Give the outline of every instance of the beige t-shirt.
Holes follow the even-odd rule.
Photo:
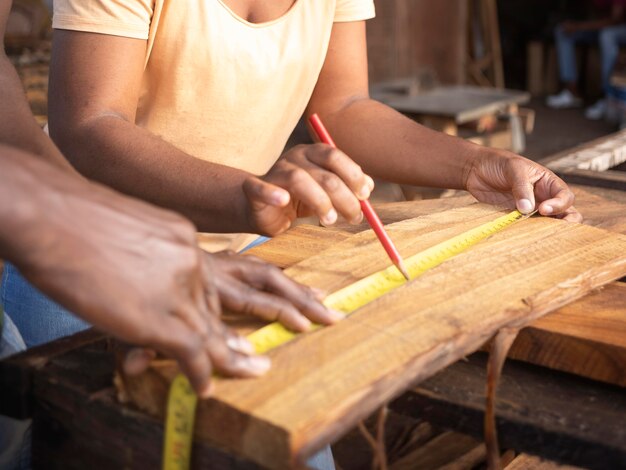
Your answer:
[[[241,169],[257,175],[265,174],[278,159],[293,129],[302,115],[314,89],[326,55],[333,22],[359,21],[374,17],[374,0],[296,0],[291,9],[278,19],[258,24],[248,22],[236,15],[220,0],[54,0],[53,28],[106,34],[149,40],[136,123],[195,157]],[[250,237],[221,236],[206,238],[215,240],[211,249],[240,249],[250,241]]]

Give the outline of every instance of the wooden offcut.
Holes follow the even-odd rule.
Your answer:
[[[566,306],[538,320],[521,332],[509,353],[510,358],[522,360],[586,377],[626,387],[626,283],[614,283],[585,297],[578,302]]]
[[[260,379],[217,379],[214,397],[199,404],[195,433],[197,439],[215,444],[271,468],[295,467],[326,443],[336,439],[382,404],[399,394],[413,383],[426,378],[478,348],[501,327],[522,325],[581,297],[590,291],[626,274],[626,237],[591,227],[540,217],[519,222],[398,289],[367,305],[339,324],[302,336],[270,353],[273,363],[271,371]],[[389,265],[372,231],[365,231],[339,242],[322,252],[289,268],[286,272],[296,280],[332,292]],[[403,256],[407,257],[497,217],[504,212],[485,205],[475,204],[389,225],[387,229]],[[142,388],[130,387],[135,403],[140,406],[147,400],[163,404],[166,387]],[[172,375],[172,369],[158,376],[166,383]]]

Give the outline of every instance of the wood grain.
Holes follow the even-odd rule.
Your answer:
[[[521,331],[509,354],[510,358],[521,360],[586,377],[626,387],[626,283],[614,283],[588,295],[579,301],[566,306],[538,320],[528,327]]]
[[[332,442],[379,406],[408,388],[411,383],[424,379],[478,348],[501,327],[523,324],[573,301],[594,289],[626,274],[626,237],[590,227],[544,218],[533,218],[514,225],[402,287],[369,304],[338,325],[302,336],[270,353],[274,367],[265,377],[253,380],[218,380],[214,397],[200,403],[195,437],[226,448],[268,467],[281,468],[301,465],[305,458],[328,442]],[[336,290],[389,264],[372,231],[367,231],[353,236],[288,269],[287,273],[297,280],[330,291]],[[478,204],[392,224],[387,228],[403,256],[409,256],[502,214],[492,207]],[[134,397],[139,407],[145,397]]]
[[[514,459],[506,468],[506,470],[581,470],[580,468],[567,465],[560,465],[551,461],[542,459],[539,457],[533,456],[526,454],[521,454]]]
[[[621,284],[614,284],[548,316],[522,331],[509,357],[623,386],[626,381],[626,346],[617,337],[626,338],[626,291]],[[297,232],[291,231],[255,249],[257,256],[285,267],[315,255],[322,249],[347,238],[347,231],[356,228],[344,224],[332,229],[307,226],[299,226]],[[584,216],[584,224],[626,234],[626,195],[616,191],[574,187],[577,206]],[[466,206],[474,201],[471,195],[445,199],[386,204],[377,206],[377,210],[386,224],[412,217]],[[355,229],[366,230],[366,226],[361,224]]]

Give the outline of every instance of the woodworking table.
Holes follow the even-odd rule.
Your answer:
[[[522,332],[511,352],[512,358],[505,367],[497,404],[498,426],[503,447],[589,468],[626,468],[626,395],[623,388],[626,384],[626,284],[617,282],[540,320]],[[0,363],[0,413],[33,419],[33,464],[39,468],[84,468],[88,461],[91,468],[159,468],[162,444],[162,422],[130,405],[118,402],[113,382],[116,360],[114,340],[91,330],[16,355]],[[485,354],[479,352],[411,388],[388,405],[396,412],[419,417],[442,427],[481,437],[485,382]],[[310,226],[299,226],[253,250],[254,254],[287,268],[364,228],[341,225],[333,229]],[[577,187],[577,206],[586,216],[587,223],[626,234],[626,194],[617,191]],[[379,205],[378,211],[384,223],[467,205],[473,202],[469,196],[453,198]],[[195,442],[193,450],[193,468],[218,469],[250,469],[259,467],[240,456],[205,442]],[[562,327],[573,317],[580,317],[583,327],[569,331]],[[603,313],[613,311],[613,315],[603,323]],[[559,360],[572,357],[587,358],[581,361]],[[554,339],[547,342],[541,335]]]
[[[504,116],[508,122],[503,126],[498,126],[486,132],[480,131],[461,135],[471,141],[483,145],[523,152],[525,144],[525,134],[531,132],[534,125],[534,114],[531,119],[522,120],[519,106],[530,101],[530,94],[526,92],[463,85],[445,86],[438,86],[425,91],[417,91],[412,80],[397,80],[372,86],[371,96],[428,127],[452,135],[460,135],[461,126],[487,119],[491,123]]]

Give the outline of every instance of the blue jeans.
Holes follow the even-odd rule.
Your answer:
[[[1,289],[1,296],[6,312],[13,320],[22,336],[27,347],[31,347],[82,331],[91,325],[78,318],[43,294],[28,282],[12,264],[6,263],[4,270]],[[326,447],[310,459],[308,463],[309,467],[315,470],[335,470],[334,463],[330,447]],[[241,251],[245,251],[268,241],[267,237],[260,237]],[[0,469],[5,469],[0,464]]]
[[[7,263],[3,271],[1,290],[1,301],[4,306],[5,311],[11,318],[17,327],[25,343],[28,348],[49,342],[65,336],[71,335],[90,327],[88,323],[78,318],[61,306],[47,297],[28,282],[11,263]]]
[[[580,31],[572,33],[565,33],[561,27],[556,28],[555,37],[559,66],[561,80],[566,83],[575,83],[578,79],[578,69],[576,59],[576,46],[581,44],[586,45],[598,44],[600,48],[601,60],[602,86],[605,93],[609,88],[611,75],[619,54],[619,49],[621,45],[626,45],[626,24],[603,28],[602,30],[596,31]]]
[[[31,428],[31,420],[17,420],[4,416],[0,416],[0,469],[7,470],[25,470],[30,468],[30,454],[31,440],[30,436]],[[19,332],[9,316],[5,314],[0,339],[0,360],[26,349],[25,345]]]

